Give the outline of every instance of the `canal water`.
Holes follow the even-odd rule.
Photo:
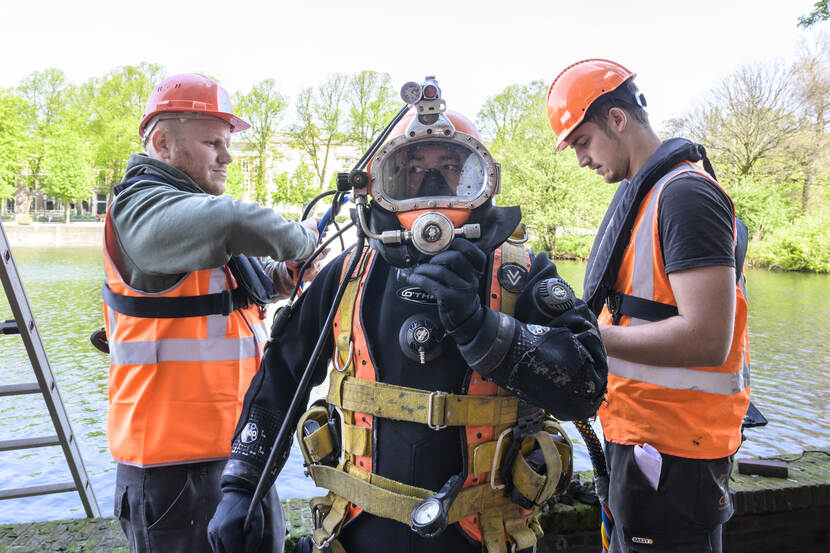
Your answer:
[[[767,427],[749,430],[739,455],[766,455],[800,452],[805,449],[830,450],[830,424],[826,402],[830,396],[830,276],[748,270],[748,282],[753,400],[770,421]],[[99,248],[30,249],[18,248],[13,251],[57,380],[103,514],[111,515],[115,470],[105,435],[108,357],[94,349],[87,340],[90,333],[102,325],[100,288],[104,272]],[[59,446],[13,452],[0,452],[0,490],[72,480]],[[39,395],[0,398],[0,441],[54,434],[46,406]],[[0,501],[0,523],[70,518],[85,516],[76,493],[64,493],[38,497]],[[19,336],[0,336],[0,384],[30,383],[35,380]],[[301,457],[295,445],[288,463],[277,482],[281,497],[308,497],[318,492],[310,480],[303,476]],[[584,264],[571,262],[558,263],[561,274],[580,294]],[[575,469],[590,469],[590,461],[573,425],[564,425],[575,441]],[[5,296],[0,297],[0,318],[12,318]],[[316,388],[312,397],[321,397],[325,391]]]

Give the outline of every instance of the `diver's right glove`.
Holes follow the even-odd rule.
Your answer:
[[[455,238],[451,244],[449,249],[436,255],[427,263],[415,267],[407,279],[410,284],[419,287],[435,297],[438,303],[439,316],[442,324],[447,331],[459,344],[467,342],[478,332],[485,311],[479,296],[479,288],[480,280],[487,262],[487,255],[473,243],[463,238]]]

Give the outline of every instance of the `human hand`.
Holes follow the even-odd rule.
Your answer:
[[[477,329],[478,325],[472,324],[484,314],[479,295],[479,283],[488,258],[481,249],[466,239],[456,238],[451,244],[449,249],[434,256],[428,263],[417,266],[407,278],[409,283],[420,288],[434,296],[438,302],[439,316],[447,332],[454,336],[458,343],[466,343]],[[465,327],[462,332],[458,332],[462,324]]]
[[[302,276],[302,281],[310,282],[315,278],[326,264],[327,262],[326,257],[330,251],[330,248],[325,248],[320,253],[306,269]],[[304,261],[285,261],[286,267],[291,273],[295,281],[296,279],[297,273],[304,264]]]
[[[252,495],[249,490],[239,487],[223,487],[223,496],[208,526],[208,540],[214,553],[254,553],[262,542],[264,531],[264,517],[262,505],[257,505],[247,532],[243,531],[244,522],[252,500]]]
[[[313,231],[315,238],[315,243],[320,243],[320,235],[318,227],[320,220],[318,217],[309,217],[309,218],[302,220],[299,224]]]

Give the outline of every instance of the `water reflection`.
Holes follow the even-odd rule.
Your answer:
[[[751,429],[740,454],[761,455],[830,448],[827,407],[820,399],[830,396],[830,378],[826,371],[830,357],[830,301],[826,298],[830,285],[829,275],[792,274],[750,270],[748,274],[753,400],[771,422],[766,428]],[[58,249],[16,249],[14,253],[42,336],[103,514],[111,514],[115,465],[109,453],[105,434],[108,358],[90,346],[88,335],[102,324],[100,287],[104,272],[99,249],[91,248]],[[0,452],[0,488],[5,489],[72,480],[59,446],[13,452]],[[55,434],[45,404],[39,395],[0,398],[0,440]],[[0,502],[0,522],[17,522],[85,516],[77,494],[66,493]],[[16,336],[1,336],[2,385],[35,381],[21,340]],[[296,443],[287,465],[277,482],[282,497],[309,496],[319,492],[304,475]],[[584,264],[563,262],[557,264],[563,277],[580,293]],[[575,442],[575,468],[582,471],[591,467],[585,450],[573,426],[565,425]],[[0,301],[0,317],[12,318],[4,296]],[[323,386],[312,391],[312,399],[325,395]]]

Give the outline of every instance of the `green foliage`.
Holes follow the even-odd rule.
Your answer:
[[[65,221],[69,223],[69,210],[71,202],[89,197],[93,189],[91,166],[87,148],[78,135],[68,130],[63,130],[51,137],[46,148],[42,165],[44,174],[43,182],[45,193],[61,200],[64,205]]]
[[[359,151],[365,151],[375,137],[386,125],[399,109],[396,100],[396,94],[391,85],[391,79],[390,74],[364,70],[351,76],[348,81],[346,93],[349,106],[348,139],[359,147]]]
[[[830,8],[828,8],[828,0],[818,0],[814,5],[814,9],[808,14],[804,16],[800,16],[798,19],[798,27],[807,28],[819,22],[827,20],[830,16]]]
[[[301,150],[310,161],[317,178],[318,187],[322,187],[328,171],[328,164],[333,147],[345,142],[343,105],[346,93],[347,77],[342,74],[335,74],[315,89],[306,88],[299,94],[296,105],[298,123],[291,126],[288,133],[292,146]]]
[[[785,225],[777,228],[762,242],[752,244],[748,257],[760,265],[787,270],[798,271],[830,272],[830,214],[824,211],[806,215],[797,219],[790,225]]]
[[[79,131],[84,133],[92,154],[92,163],[97,170],[98,184],[103,187],[115,186],[122,178],[130,155],[142,149],[138,128],[148,99],[155,85],[163,79],[165,70],[159,65],[143,62],[138,65],[130,65],[117,68],[101,78],[93,78],[79,88],[75,99],[85,123]]]
[[[236,199],[243,199],[245,192],[244,183],[244,179],[241,167],[239,161],[235,161],[227,166],[227,176],[225,184],[225,194],[230,195]]]
[[[251,128],[243,132],[243,137],[247,142],[247,148],[256,153],[255,157],[251,159],[253,192],[254,200],[263,204],[267,198],[266,178],[269,146],[272,140],[276,136],[279,122],[284,115],[286,100],[276,88],[275,79],[266,79],[254,85],[249,93],[235,96],[235,104],[236,112],[251,124]]]
[[[528,227],[531,248],[557,256],[585,258],[589,250],[593,232],[598,226],[615,188],[587,170],[580,168],[572,151],[568,150],[555,155],[556,139],[549,127],[545,116],[543,83],[537,81],[523,86],[512,85],[495,97],[488,99],[478,116],[479,125],[493,139],[488,146],[495,160],[502,164],[502,194],[495,199],[499,205],[519,205],[523,211],[523,220]],[[562,241],[557,240],[560,235],[568,237]]]
[[[26,164],[28,136],[26,130],[26,120],[23,115],[27,108],[25,100],[5,91],[0,91],[0,200],[11,197],[16,188],[15,182],[17,173],[21,171]]]

